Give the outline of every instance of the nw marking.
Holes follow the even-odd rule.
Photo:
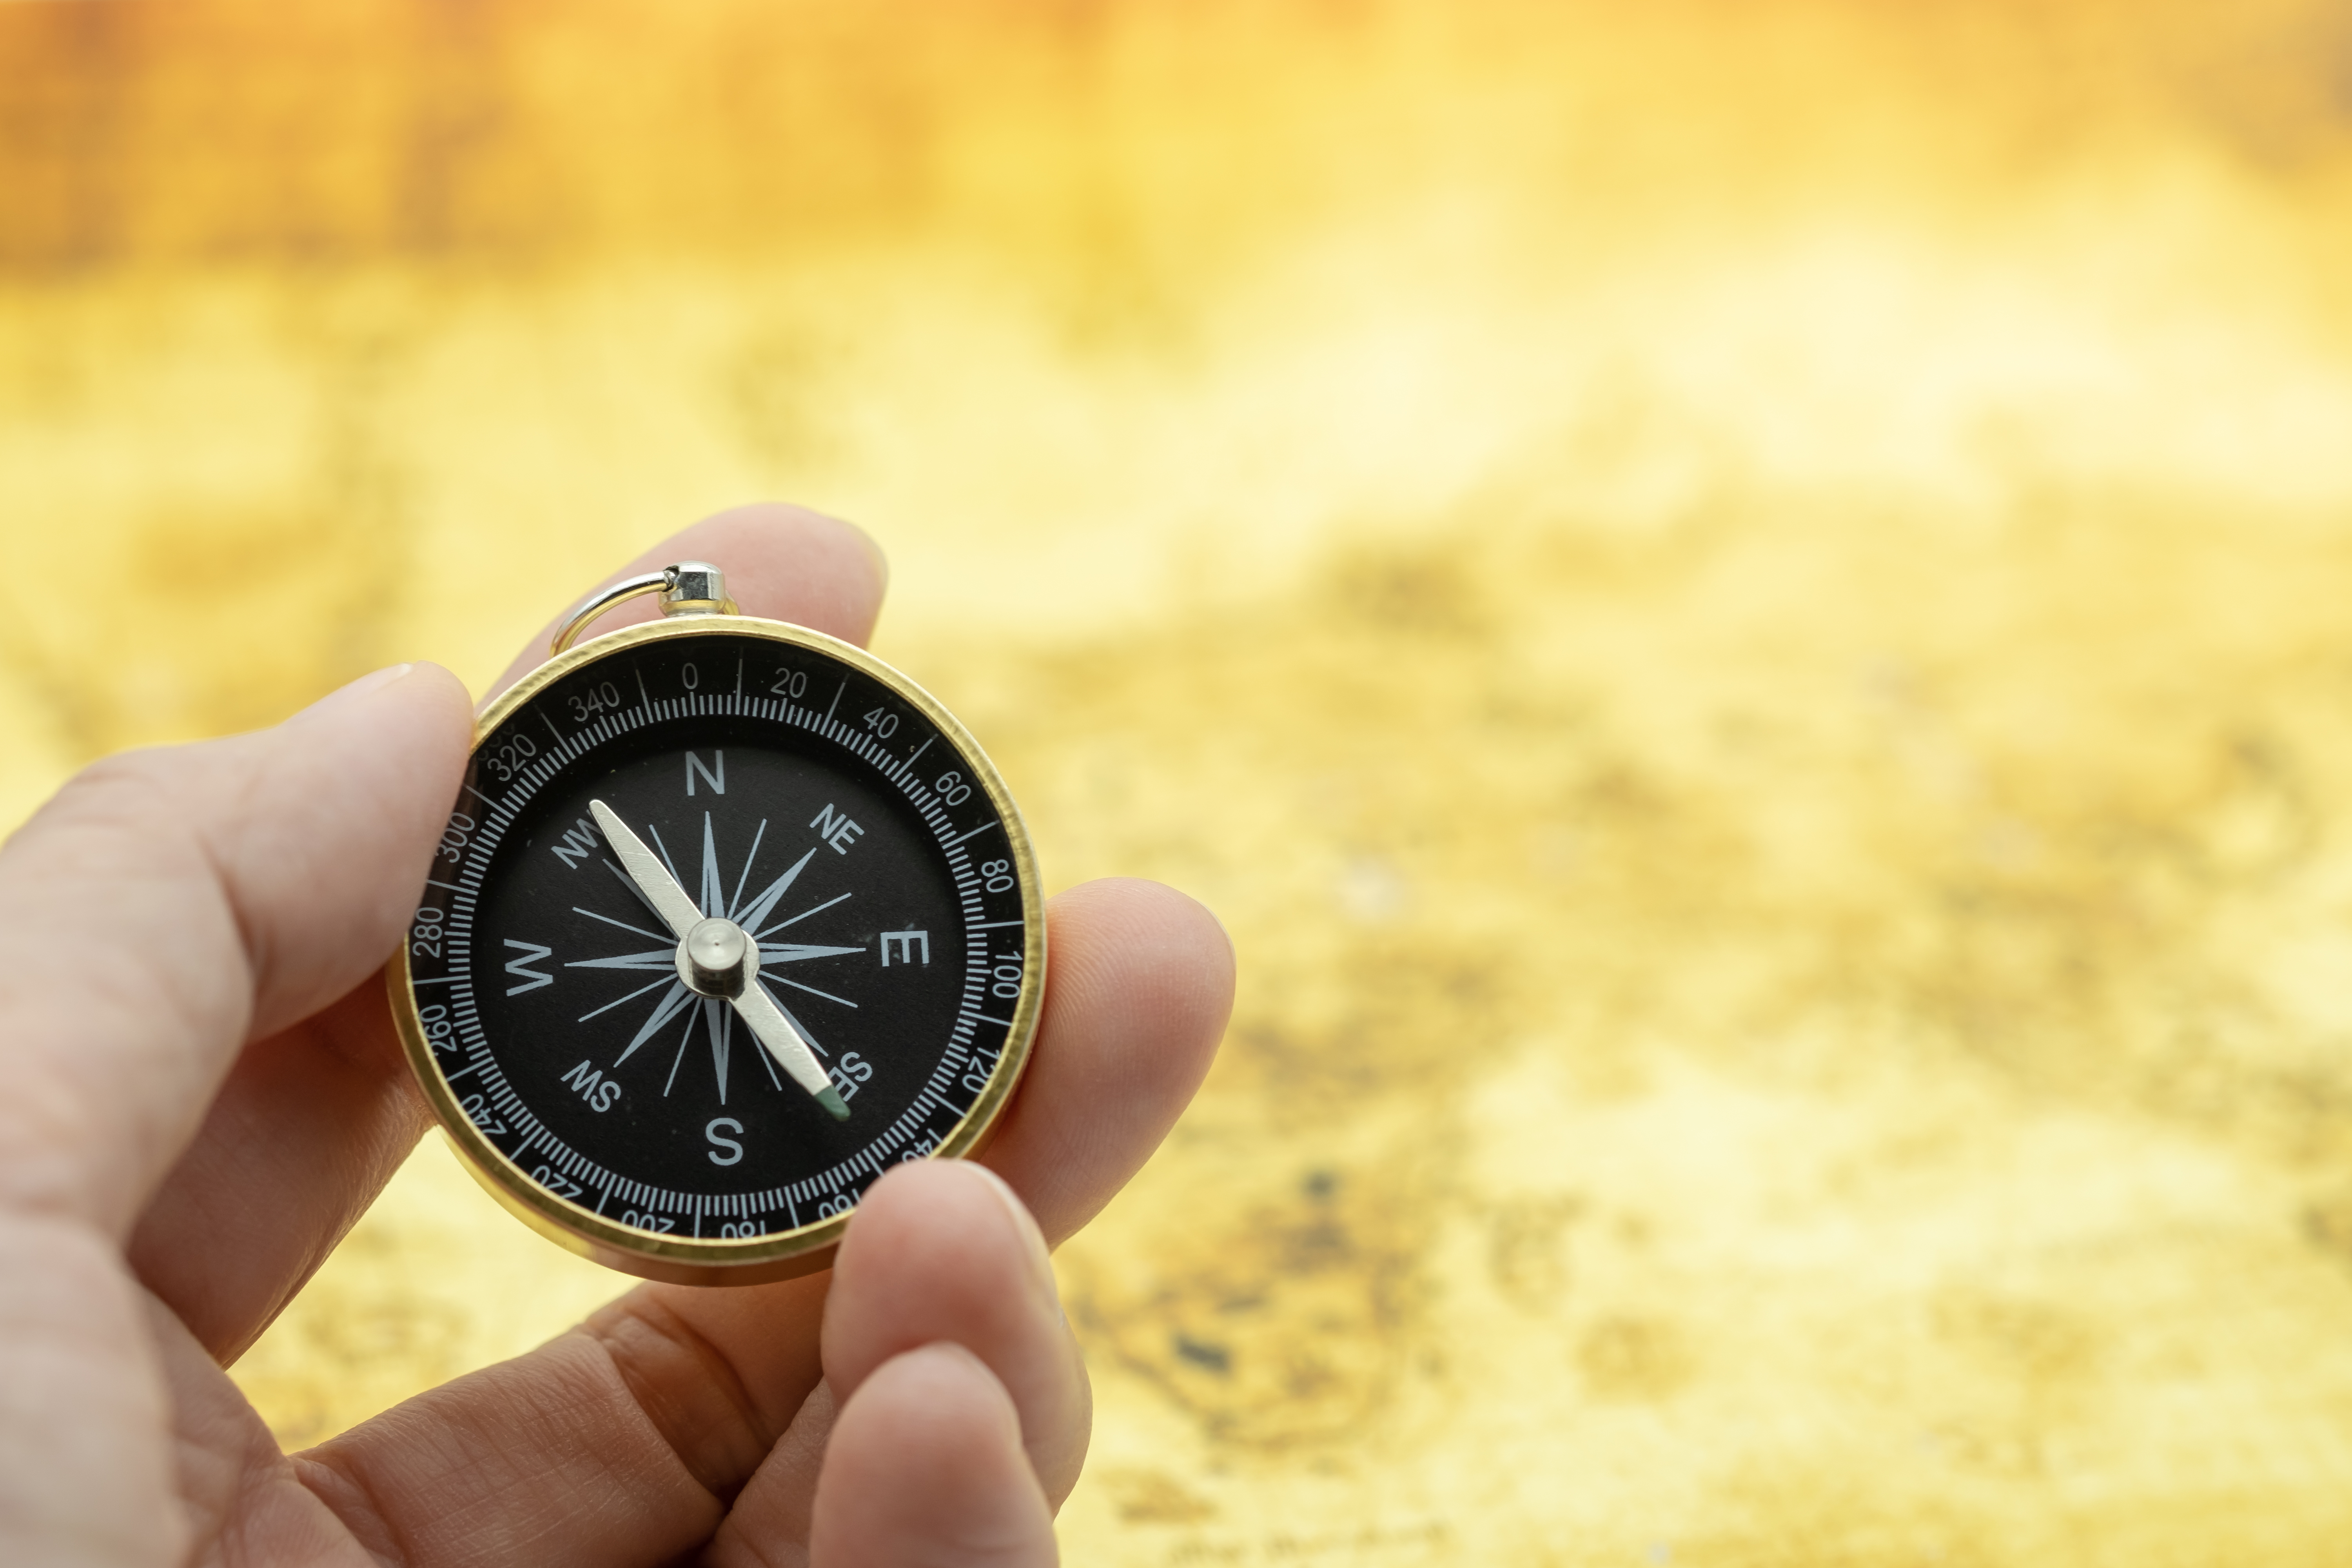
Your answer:
[[[566,830],[561,842],[551,846],[552,852],[571,868],[576,868],[583,860],[595,853],[600,840],[593,823],[584,818],[578,818],[573,826]]]

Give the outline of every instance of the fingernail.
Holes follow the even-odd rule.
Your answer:
[[[377,670],[355,679],[289,717],[285,722],[298,723],[320,715],[330,710],[391,683],[408,674],[415,667],[413,663],[403,663]]]
[[[1014,1192],[1003,1179],[987,1166],[972,1163],[968,1166],[983,1176],[1004,1206],[1024,1242],[1037,1282],[1058,1309],[1058,1293],[1045,1241],[1034,1217]]]

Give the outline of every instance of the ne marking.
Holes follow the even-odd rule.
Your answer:
[[[834,805],[828,802],[808,826],[837,853],[845,856],[854,846],[856,838],[866,831],[860,825],[837,811]]]
[[[928,747],[937,737],[935,735],[925,740],[921,746],[908,757],[906,763],[907,767],[911,767]]]

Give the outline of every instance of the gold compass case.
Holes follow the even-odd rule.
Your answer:
[[[717,569],[690,562],[590,600],[556,638],[557,654],[482,711],[467,774],[407,934],[385,972],[393,1014],[412,1069],[462,1163],[518,1219],[570,1251],[639,1277],[696,1286],[762,1283],[827,1268],[859,1196],[897,1163],[978,1152],[1021,1079],[1041,1011],[1046,958],[1042,892],[1031,840],[1002,777],[967,730],[921,686],[864,650],[813,629],[734,613]],[[631,591],[660,592],[667,617],[563,648],[572,632]],[[688,918],[750,952],[742,974],[722,984],[688,956]],[[667,872],[667,905],[632,883],[657,860]]]

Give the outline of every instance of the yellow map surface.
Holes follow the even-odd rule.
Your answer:
[[[1106,873],[1165,878],[1216,907],[1243,955],[1239,1011],[1204,1095],[1139,1182],[1057,1260],[1098,1390],[1095,1460],[1063,1518],[1074,1565],[2322,1565],[2352,1551],[2352,16],[2326,4],[1391,3],[396,3],[0,5],[0,821],[106,750],[265,723],[374,664],[433,657],[482,686],[546,614],[646,541],[721,504],[776,495],[856,518],[890,552],[896,579],[877,647],[954,707],[1008,773],[1055,886]],[[236,1374],[290,1445],[548,1337],[623,1284],[517,1228],[429,1142]]]

